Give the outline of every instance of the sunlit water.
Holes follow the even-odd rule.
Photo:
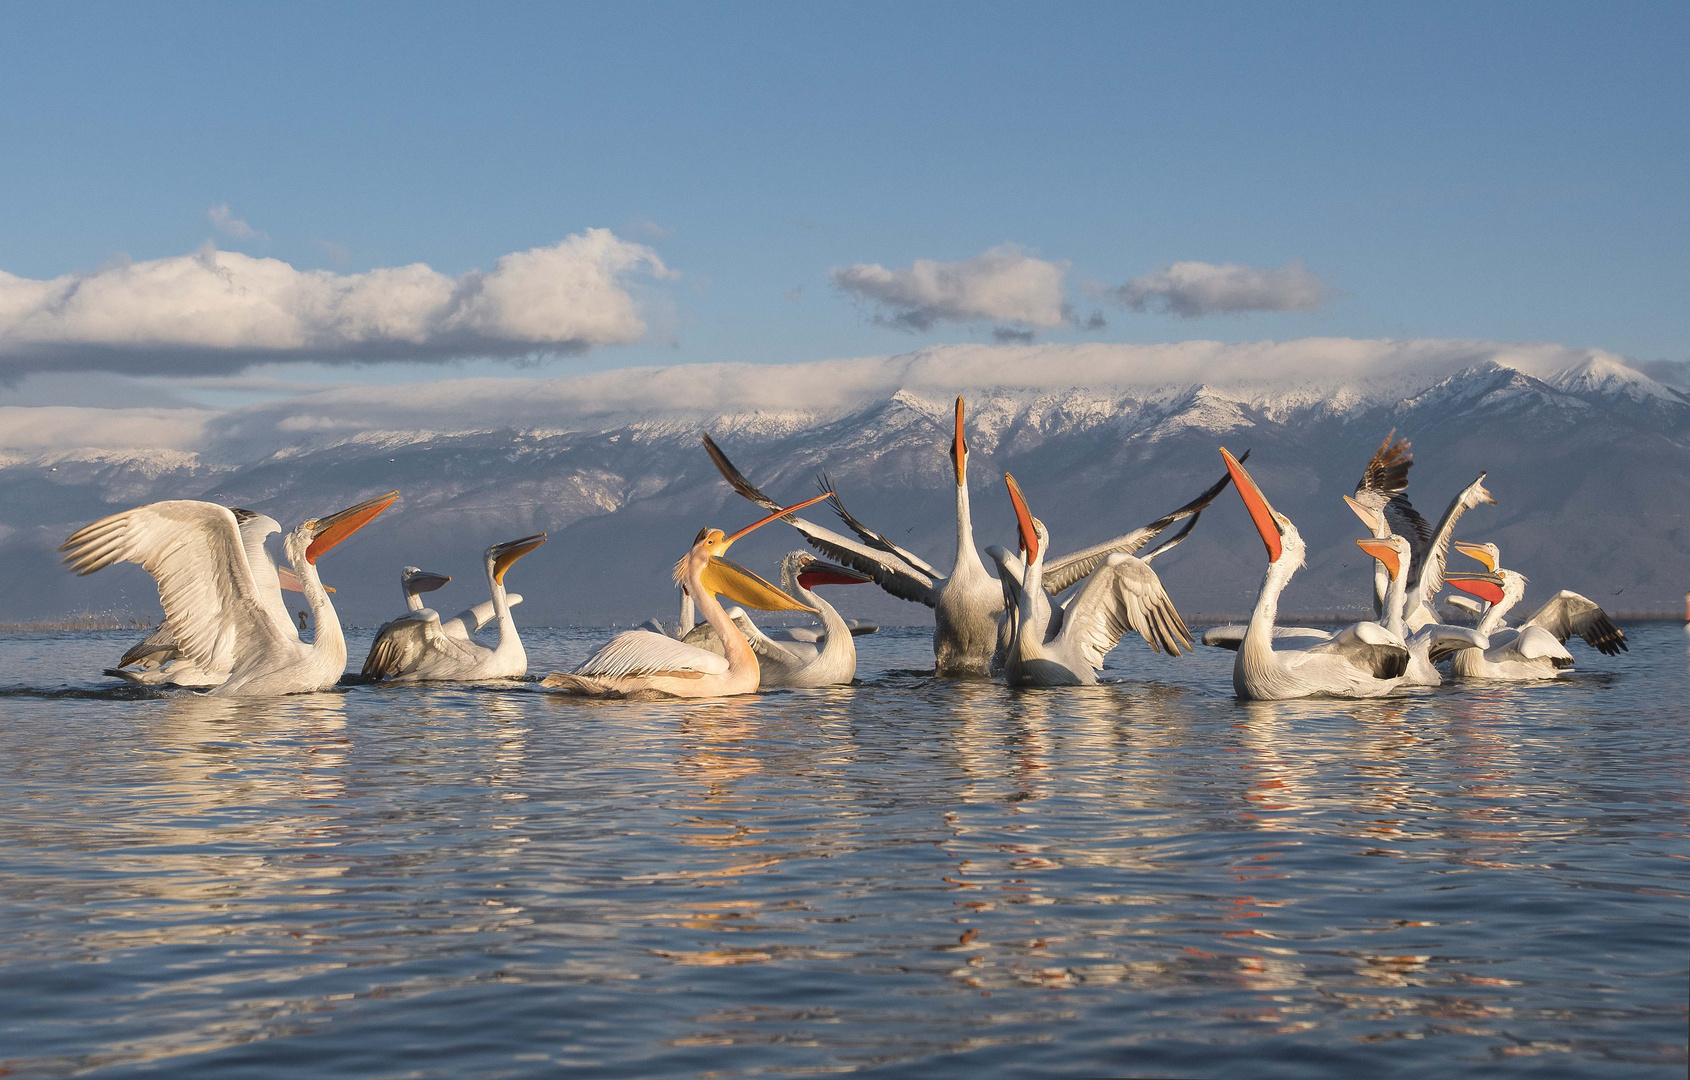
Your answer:
[[[1166,661],[1131,641],[1113,656],[1112,686],[1040,692],[932,679],[926,633],[897,630],[862,640],[861,685],[703,703],[574,701],[521,685],[366,688],[250,704],[115,691],[97,673],[137,634],[40,634],[0,638],[0,813],[0,1074],[25,1075],[472,1077],[810,1074],[1268,1076],[1683,1076],[1687,1024],[1686,637],[1676,625],[1631,626],[1632,652],[1610,661],[1574,643],[1580,673],[1555,685],[1452,687],[1384,701],[1240,705],[1230,697],[1230,653]],[[605,632],[529,631],[533,672],[572,667]]]

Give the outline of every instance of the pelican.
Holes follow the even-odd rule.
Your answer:
[[[441,587],[451,579],[407,568],[407,602],[416,606],[379,629],[362,668],[362,676],[379,681],[432,681],[511,678],[522,678],[527,672],[526,654],[512,618],[503,579],[512,564],[547,541],[544,533],[490,546],[484,554],[484,566],[490,587],[492,608],[499,627],[498,646],[489,648],[472,639],[467,623],[478,617],[473,607],[452,621],[460,626],[457,634],[446,632],[437,612],[423,606],[418,593]]]
[[[1574,660],[1564,643],[1575,634],[1607,656],[1628,650],[1624,634],[1602,608],[1582,595],[1563,589],[1517,627],[1508,627],[1503,618],[1523,597],[1528,580],[1517,572],[1500,566],[1499,550],[1495,544],[1456,543],[1457,550],[1485,564],[1488,575],[1455,575],[1450,584],[1491,604],[1476,629],[1489,638],[1485,649],[1459,653],[1452,658],[1451,672],[1455,677],[1473,679],[1535,680],[1556,678],[1562,670],[1573,666]]]
[[[825,494],[777,511],[728,536],[716,528],[702,528],[686,555],[674,567],[675,584],[683,584],[724,645],[725,656],[651,631],[635,629],[617,635],[572,673],[553,673],[542,680],[542,687],[591,696],[620,696],[647,690],[691,699],[754,693],[758,689],[760,670],[757,656],[716,598],[718,592],[742,604],[763,610],[799,610],[816,612],[750,571],[721,558],[736,541],[764,525],[829,498]]]
[[[176,645],[174,628],[167,618],[149,635],[123,654],[116,667],[106,669],[104,673],[141,685],[157,686],[166,685],[203,689],[219,685],[229,677],[227,666],[210,671],[186,659]],[[279,523],[269,516],[238,508],[230,508],[236,519],[241,542],[261,606],[285,634],[298,635],[282,596],[283,591],[301,592],[300,580],[290,567],[278,567],[264,545],[268,536],[282,531]]]
[[[1414,508],[1406,495],[1407,475],[1412,463],[1411,444],[1404,438],[1393,443],[1394,429],[1374,454],[1357,485],[1354,497],[1346,496],[1346,502],[1376,539],[1385,540],[1395,533],[1408,539],[1413,552],[1407,571],[1408,584],[1404,619],[1408,629],[1417,631],[1438,622],[1433,601],[1443,586],[1448,551],[1456,524],[1467,511],[1483,503],[1496,504],[1496,499],[1484,486],[1485,472],[1456,495],[1434,529]],[[1385,616],[1386,577],[1382,566],[1375,566],[1374,609],[1381,618]]]
[[[266,696],[317,691],[334,686],[345,673],[346,647],[340,623],[315,567],[317,559],[368,523],[399,498],[396,491],[323,518],[306,521],[288,534],[283,543],[317,627],[313,643],[305,644],[290,626],[284,631],[262,595],[232,510],[212,503],[184,500],[154,503],[108,517],[75,532],[61,547],[67,564],[83,576],[120,561],[137,562],[153,576],[178,649],[186,660],[208,671],[229,670],[228,679],[207,692],[213,696]]]
[[[1138,632],[1155,651],[1177,656],[1194,645],[1188,629],[1154,571],[1141,559],[1117,552],[1104,557],[1059,612],[1059,628],[1052,635],[1052,607],[1043,582],[1049,534],[1043,522],[1031,515],[1017,481],[1008,473],[1004,476],[1017,519],[1020,544],[1027,557],[1025,564],[997,545],[986,550],[998,565],[1004,590],[1014,601],[1013,633],[1003,666],[1006,679],[1012,686],[1055,686],[1096,685],[1097,671],[1128,630]]]
[[[782,589],[818,611],[822,624],[821,633],[790,634],[784,639],[762,633],[739,607],[728,613],[759,659],[760,687],[817,687],[851,683],[856,673],[856,653],[853,628],[814,589],[827,585],[846,585],[872,582],[867,574],[818,559],[806,551],[793,551],[781,560]],[[682,640],[719,654],[724,649],[711,624],[705,623],[697,627]]]
[[[1238,460],[1222,447],[1223,458],[1268,553],[1269,566],[1251,619],[1239,644],[1232,677],[1236,696],[1244,700],[1279,700],[1311,696],[1376,697],[1396,691],[1408,666],[1409,652],[1401,636],[1374,622],[1360,622],[1333,633],[1317,631],[1295,637],[1276,637],[1273,630],[1280,596],[1297,569],[1304,565],[1305,545],[1293,522],[1275,510]]]
[[[835,495],[835,510],[858,538],[854,540],[800,518],[789,519],[814,548],[829,558],[869,575],[883,590],[900,599],[924,604],[934,610],[933,643],[937,675],[944,677],[985,677],[992,673],[994,657],[1001,652],[1000,626],[1006,610],[1003,585],[987,572],[973,536],[967,478],[968,446],[964,430],[964,400],[956,399],[954,433],[948,451],[955,479],[956,543],[952,567],[948,574],[854,518]],[[1169,549],[1190,534],[1200,514],[1229,482],[1225,477],[1193,501],[1137,530],[1048,562],[1042,587],[1053,596],[1075,585],[1112,554],[1136,554],[1175,522],[1190,519],[1181,531],[1157,549]],[[706,433],[703,443],[720,472],[742,496],[770,510],[779,505],[750,483]]]
[[[1384,627],[1403,639],[1408,650],[1409,659],[1402,683],[1408,686],[1436,686],[1442,684],[1442,677],[1435,664],[1464,650],[1483,649],[1486,644],[1485,633],[1471,628],[1432,622],[1412,631],[1407,625],[1404,613],[1406,589],[1401,586],[1412,554],[1412,546],[1406,538],[1394,533],[1387,537],[1356,540],[1357,545],[1374,559],[1387,576],[1388,588]]]

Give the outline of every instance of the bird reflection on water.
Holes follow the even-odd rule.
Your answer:
[[[1119,649],[1100,687],[1024,690],[905,674],[928,645],[922,633],[866,638],[859,685],[690,703],[570,701],[510,683],[431,691],[370,685],[265,702],[2,695],[4,751],[0,1014],[9,1015],[0,1065],[25,1075],[154,1062],[185,1076],[311,1068],[375,1076],[407,1054],[456,1076],[563,1066],[604,1076],[879,1068],[959,1077],[997,1070],[1221,1076],[1241,1057],[1334,1076],[1380,1068],[1477,1075],[1519,1056],[1549,1055],[1580,1072],[1623,1062],[1639,1076],[1681,1074],[1684,974],[1660,957],[1681,955],[1683,736],[1663,688],[1683,677],[1680,634],[1637,629],[1627,667],[1542,686],[1434,690],[1381,701],[1238,702],[1214,689],[1217,657],[1147,664]],[[536,666],[564,667],[600,634],[534,633]]]

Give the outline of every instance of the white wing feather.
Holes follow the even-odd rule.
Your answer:
[[[642,630],[630,630],[617,635],[574,671],[575,675],[604,679],[669,674],[723,675],[729,671],[729,663],[724,657],[660,634]]]
[[[1117,553],[1107,556],[1100,567],[1088,577],[1071,603],[1065,607],[1061,637],[1076,644],[1082,657],[1094,670],[1102,667],[1105,656],[1116,647],[1128,629],[1140,633],[1155,651],[1177,655],[1193,647],[1193,638],[1152,568],[1134,556]]]

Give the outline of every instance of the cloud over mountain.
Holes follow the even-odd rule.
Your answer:
[[[1117,301],[1138,312],[1153,311],[1191,319],[1217,313],[1308,311],[1320,307],[1328,298],[1328,288],[1298,260],[1272,270],[1237,264],[1217,264],[1182,260],[1151,274],[1141,276],[1110,292]]]
[[[629,282],[634,275],[671,276],[655,251],[600,229],[588,229],[555,245],[501,256],[490,271],[472,271],[454,278],[420,263],[343,275],[206,247],[191,255],[113,264],[92,272],[39,281],[0,272],[0,377],[41,370],[105,370],[113,372],[203,374],[238,370],[253,363],[292,360],[352,362],[578,354],[599,346],[634,342],[647,331]]]
[[[927,331],[939,322],[966,323],[992,322],[1013,324],[1022,331],[1055,328],[1067,323],[1062,287],[1067,265],[1031,257],[1012,245],[1000,245],[969,259],[952,262],[919,259],[906,269],[888,269],[878,264],[858,264],[833,270],[830,276],[836,286],[855,299],[878,307],[877,322],[913,331]]]

